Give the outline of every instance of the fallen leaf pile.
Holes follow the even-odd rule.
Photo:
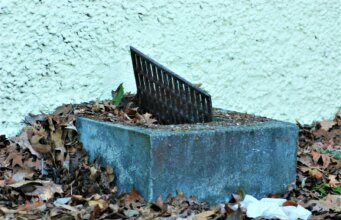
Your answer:
[[[83,116],[109,119],[114,122],[120,122],[144,125],[150,125],[157,122],[150,114],[143,111],[132,103],[133,96],[129,94],[115,100],[99,101],[74,105],[64,105],[58,108],[51,114],[28,115],[25,119],[26,126],[17,137],[7,138],[3,135],[0,136],[0,217],[27,219],[147,219],[160,218],[175,219],[180,218],[199,219],[246,219],[246,213],[239,206],[245,195],[233,195],[231,202],[212,207],[203,202],[199,202],[193,197],[187,197],[181,192],[177,192],[176,196],[164,198],[159,197],[154,203],[145,202],[136,189],[121,195],[117,195],[114,170],[111,166],[102,167],[99,162],[100,158],[94,161],[90,161],[80,142],[75,124],[77,116]],[[324,121],[308,126],[300,125],[300,137],[298,151],[297,181],[289,188],[287,193],[281,196],[288,200],[282,205],[296,206],[301,205],[312,211],[315,216],[322,217],[335,217],[341,210],[341,111],[333,121]]]
[[[8,139],[2,135],[0,139],[0,214],[8,217],[16,215],[25,216],[29,216],[34,219],[47,215],[52,218],[60,215],[75,216],[75,210],[80,209],[66,204],[58,205],[53,205],[54,202],[61,198],[69,197],[73,198],[79,196],[85,199],[90,198],[97,194],[107,195],[107,198],[114,198],[113,196],[117,190],[114,184],[114,173],[111,167],[102,168],[95,163],[89,163],[87,155],[83,150],[81,144],[78,140],[77,130],[74,124],[76,119],[72,105],[64,105],[56,110],[53,114],[49,115],[44,114],[27,116],[25,119],[26,126],[17,137]],[[77,215],[82,216],[77,210]],[[68,203],[74,202],[71,199]]]
[[[323,219],[327,217],[336,216],[331,213],[341,213],[341,110],[336,115],[334,120],[330,121],[326,120],[319,122],[317,122],[310,126],[304,126],[298,123],[300,129],[297,162],[297,179],[295,185],[291,186],[287,194],[287,198],[292,200],[311,210],[313,214],[319,216]]]
[[[98,100],[94,102],[78,104],[73,106],[74,108],[74,112],[76,115],[83,116],[91,118],[94,118],[98,120],[102,120],[114,122],[122,122],[128,124],[135,124],[139,125],[150,126],[156,123],[158,121],[149,113],[144,111],[135,104],[134,100],[135,96],[129,93],[128,93],[121,97],[119,106],[114,104],[116,100],[110,100],[100,101]]]

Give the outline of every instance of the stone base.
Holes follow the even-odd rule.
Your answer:
[[[295,180],[296,170],[296,145],[298,134],[298,130],[295,124],[271,120],[247,125],[216,126],[194,125],[195,129],[183,131],[176,131],[169,129],[146,128],[99,121],[80,117],[77,121],[77,128],[79,132],[81,141],[93,160],[99,153],[105,162],[112,165],[117,175],[117,184],[120,193],[130,191],[134,186],[147,201],[152,201],[161,195],[164,199],[169,193],[175,194],[176,190],[184,192],[186,196],[195,195],[200,201],[207,201],[213,204],[226,202],[230,197],[231,193],[237,192],[239,188],[243,188],[245,192],[259,198],[265,196],[269,193],[275,193],[284,192],[289,184]]]

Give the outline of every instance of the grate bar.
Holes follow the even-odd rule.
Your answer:
[[[194,85],[144,54],[133,47],[130,47],[132,61],[137,89],[137,100],[139,105],[145,110],[156,116],[159,121],[164,124],[200,123],[208,122],[212,121],[212,107],[211,96],[205,91],[194,86]]]

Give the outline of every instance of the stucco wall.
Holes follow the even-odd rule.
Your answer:
[[[316,1],[300,0],[285,1],[221,0],[193,0],[189,1],[171,0],[150,1],[146,0],[117,1],[111,0],[1,0],[0,8],[0,133],[15,134],[22,125],[23,116],[30,112],[49,111],[63,103],[84,101],[110,97],[110,91],[123,81],[127,90],[135,91],[135,86],[129,52],[129,45],[133,45],[192,82],[203,83],[203,87],[211,93],[215,106],[252,113],[289,121],[299,120],[305,123],[324,118],[331,118],[341,104],[341,0]]]

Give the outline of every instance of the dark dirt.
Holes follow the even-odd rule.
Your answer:
[[[139,126],[156,129],[185,130],[196,130],[205,128],[209,128],[212,126],[220,126],[245,125],[265,122],[271,120],[265,117],[257,116],[251,114],[243,113],[215,108],[213,110],[213,121],[208,123],[184,124],[174,124],[172,125],[158,124],[157,118],[151,117],[154,123],[150,123],[144,121],[138,120],[134,120],[135,115],[131,114],[132,110],[141,115],[148,114],[136,105],[134,101],[134,95],[128,94],[123,98],[122,102],[118,108],[111,107],[112,105],[111,100],[103,101],[99,101],[86,103],[76,104],[72,106],[77,116],[103,121],[118,123],[126,125]]]

